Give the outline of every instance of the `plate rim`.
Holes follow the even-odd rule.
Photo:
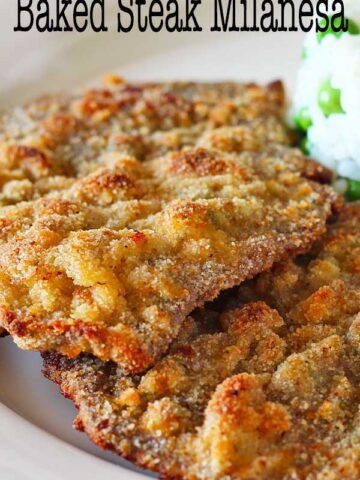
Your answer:
[[[143,480],[151,478],[146,473],[136,472],[93,455],[77,446],[73,445],[32,423],[9,407],[0,402],[0,442],[2,453],[0,457],[0,471],[5,468],[11,472],[11,480],[24,480],[24,473],[27,480],[38,479],[39,471],[27,472],[21,455],[18,455],[19,448],[23,447],[22,455],[25,451],[25,460],[29,452],[29,445],[34,444],[39,441],[49,450],[56,451],[56,465],[62,464],[66,467],[70,459],[73,472],[66,471],[66,480],[78,480],[80,471],[82,476],[90,480],[96,480],[100,474],[106,476],[106,480]],[[44,474],[51,473],[51,477],[46,477],[46,480],[64,479],[62,473],[57,474],[48,470],[54,466],[46,463]],[[18,433],[4,439],[8,432]],[[38,456],[43,454],[38,451]],[[31,476],[27,476],[30,472]]]

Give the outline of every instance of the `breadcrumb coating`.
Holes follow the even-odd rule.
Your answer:
[[[281,82],[275,82],[263,87],[253,84],[224,83],[212,84],[190,83],[132,84],[124,82],[121,78],[113,76],[106,80],[106,85],[69,95],[56,95],[45,97],[0,115],[0,205],[12,205],[21,201],[35,199],[70,187],[74,181],[104,167],[108,155],[114,152],[134,155],[139,160],[158,157],[166,153],[183,147],[200,145],[214,147],[221,142],[221,150],[258,150],[270,143],[290,144],[293,136],[282,120],[285,106],[284,91]],[[229,131],[222,132],[224,127],[230,127]]]
[[[330,188],[307,178],[325,180],[327,172],[294,150],[281,146],[274,146],[261,152],[230,153],[198,147],[173,152],[157,159],[141,162],[134,157],[111,155],[108,165],[79,180],[59,196],[0,208],[0,325],[8,331],[21,348],[43,351],[55,351],[73,357],[85,352],[92,353],[103,360],[113,360],[132,372],[139,372],[147,368],[162,354],[177,335],[184,319],[193,309],[216,297],[220,291],[237,285],[270,267],[285,256],[304,252],[323,234],[327,219],[339,205],[338,198]]]
[[[334,479],[357,480],[360,475],[360,342],[360,203],[346,207],[324,238],[307,257],[284,262],[276,268],[245,284],[217,305],[211,304],[188,318],[180,337],[173,343],[169,352],[143,375],[126,375],[122,368],[111,362],[106,363],[87,355],[74,360],[55,354],[44,354],[44,374],[59,385],[63,393],[74,401],[79,410],[75,425],[79,430],[84,430],[94,442],[160,474],[164,478],[202,479],[283,480],[293,479],[324,480]],[[269,300],[273,309],[264,302]]]
[[[136,195],[127,178],[104,173],[99,179],[90,176],[115,162],[114,157],[131,156],[142,162],[188,146],[199,146],[226,151],[241,152],[245,150],[258,151],[271,143],[289,145],[293,142],[293,135],[282,119],[285,107],[285,95],[281,82],[274,82],[263,87],[253,84],[243,84],[227,82],[203,84],[190,82],[139,84],[126,83],[122,78],[112,75],[104,79],[103,85],[76,93],[47,96],[0,115],[0,206],[15,205],[19,202],[57,196],[81,179],[90,175],[85,194],[88,200],[95,182],[109,182],[100,202],[111,202],[112,191],[127,186]],[[3,220],[2,229],[8,229],[8,223]]]
[[[111,76],[105,87],[69,95],[46,97],[2,116],[0,122],[0,206],[0,323],[22,348],[44,351],[56,351],[73,357],[82,352],[92,353],[104,360],[114,360],[133,372],[147,368],[163,353],[178,334],[182,321],[192,309],[215,297],[218,293],[266,269],[285,255],[305,251],[321,234],[330,211],[337,208],[338,201],[330,189],[308,180],[323,183],[330,182],[330,172],[286,147],[292,142],[292,134],[283,122],[284,92],[279,81],[265,86],[229,83],[209,84],[181,83],[133,85]]]

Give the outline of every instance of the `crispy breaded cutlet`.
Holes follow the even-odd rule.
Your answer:
[[[236,294],[232,293],[232,299],[234,303],[255,301],[262,299],[282,313],[291,310],[296,303],[304,309],[303,315],[307,315],[306,308],[312,308],[312,294],[316,292],[314,299],[315,301],[316,315],[320,323],[324,317],[328,321],[331,317],[335,322],[342,309],[351,309],[353,305],[357,306],[357,299],[360,280],[360,206],[358,202],[346,204],[334,225],[331,225],[324,239],[314,244],[312,248],[306,255],[279,263],[271,271],[262,274],[238,288]],[[308,303],[302,303],[306,298]],[[321,298],[324,302],[322,307]]]
[[[291,144],[294,136],[283,121],[285,97],[281,81],[262,87],[252,84],[225,83],[205,84],[187,82],[137,85],[124,82],[120,77],[112,76],[107,79],[104,86],[69,95],[54,95],[45,97],[0,115],[0,206],[14,205],[20,202],[53,195],[70,187],[78,180],[112,163],[112,155],[135,155],[140,162],[186,146],[201,146],[229,151],[260,150],[270,143]]]
[[[178,150],[185,146],[197,146],[215,147],[221,142],[221,150],[258,150],[271,143],[291,144],[293,135],[285,125],[282,117],[285,109],[284,91],[280,81],[262,87],[252,84],[225,83],[211,84],[191,83],[129,84],[114,76],[105,87],[86,90],[77,94],[48,96],[0,115],[0,205],[11,205],[23,200],[31,200],[68,188],[77,180],[107,165],[108,154],[115,153],[131,154],[141,161],[160,156],[172,150]]]
[[[222,306],[219,312],[211,311],[211,305],[195,313],[194,319],[188,318],[181,336],[167,354],[143,375],[126,375],[122,369],[112,362],[105,363],[86,354],[74,360],[55,354],[44,354],[44,374],[59,385],[65,396],[72,399],[80,411],[74,425],[80,430],[84,430],[94,442],[168,478],[217,480],[221,479],[264,480],[327,480],[332,479],[357,480],[360,475],[360,203],[345,207],[338,221],[332,225],[323,241],[317,245],[310,260],[300,266],[291,261],[257,280],[256,303],[241,304],[255,286],[249,281],[236,298],[231,298],[232,309]],[[263,297],[282,310],[282,315],[263,301]]]
[[[226,151],[240,152],[244,150],[258,151],[272,143],[291,145],[294,136],[282,119],[285,106],[285,96],[281,82],[275,82],[263,87],[253,84],[242,84],[229,82],[206,84],[186,82],[153,84],[127,84],[120,77],[113,76],[104,81],[104,86],[69,95],[54,95],[42,98],[0,115],[0,206],[14,205],[22,201],[54,196],[70,187],[78,180],[92,174],[97,170],[113,165],[115,156],[135,156],[137,160],[144,161],[186,146],[199,146]],[[107,191],[118,187],[108,184]],[[92,188],[90,179],[88,189]]]
[[[73,356],[82,351],[89,351],[103,358],[121,361],[131,369],[144,369],[164,350],[177,332],[185,312],[211,298],[221,290],[267,268],[287,251],[306,249],[322,229],[332,201],[323,187],[311,186],[296,176],[296,168],[305,177],[322,182],[329,181],[329,172],[288,150],[276,149],[264,153],[266,174],[256,171],[263,161],[256,154],[270,145],[292,143],[292,134],[283,122],[284,92],[279,81],[262,88],[253,84],[222,83],[218,84],[179,83],[131,85],[116,77],[109,80],[107,88],[89,90],[75,95],[47,97],[1,116],[0,205],[9,205],[0,211],[2,283],[2,321],[23,348],[58,351]],[[285,177],[288,169],[296,181],[287,200],[282,192],[292,180]],[[246,222],[247,233],[233,233],[232,223]],[[256,226],[262,222],[266,238],[261,238],[261,229],[251,238],[251,224]],[[248,221],[251,212],[267,202],[271,198],[269,206]],[[275,226],[275,219],[270,216],[285,208],[285,217]],[[240,241],[244,252],[238,259],[236,252]],[[269,216],[269,232],[263,219],[264,214]],[[297,215],[304,207],[307,212],[303,219]],[[180,151],[184,146],[194,146],[193,150]],[[267,241],[270,252],[261,251]],[[302,243],[302,229],[308,218]],[[290,220],[283,233],[285,218]],[[294,192],[296,204],[291,212]],[[230,256],[224,261],[227,250]]]
[[[8,331],[20,348],[44,351],[55,351],[73,357],[82,353],[92,353],[103,360],[114,360],[130,372],[138,372],[147,368],[163,353],[178,334],[183,320],[193,309],[216,297],[220,292],[270,268],[273,263],[287,256],[305,252],[324,232],[326,220],[338,206],[338,198],[331,188],[313,181],[326,179],[327,171],[305,158],[296,150],[278,146],[261,152],[229,153],[201,148],[181,150],[151,161],[140,162],[133,157],[112,156],[112,166],[99,170],[76,183],[58,198],[38,200],[0,208],[0,325]]]

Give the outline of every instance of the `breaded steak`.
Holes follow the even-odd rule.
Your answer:
[[[279,81],[263,87],[252,84],[220,83],[216,84],[172,83],[133,85],[115,77],[108,81],[106,87],[87,90],[71,95],[55,95],[46,97],[0,116],[0,205],[11,205],[23,200],[35,199],[50,193],[68,188],[77,179],[82,178],[104,166],[108,154],[112,152],[130,153],[142,161],[188,146],[202,145],[209,146],[222,142],[222,147],[233,150],[257,150],[270,143],[290,144],[291,134],[282,119],[285,107],[284,91]],[[220,136],[208,132],[220,128]],[[229,132],[223,132],[223,127],[231,127]]]
[[[289,260],[278,264],[270,271],[262,274],[238,288],[236,295],[232,293],[232,300],[235,305],[240,302],[250,302],[262,299],[283,314],[293,308],[297,303],[296,315],[300,314],[306,317],[308,307],[311,312],[313,300],[316,309],[313,313],[321,324],[324,319],[328,322],[337,322],[340,315],[350,313],[353,308],[357,308],[358,291],[360,280],[360,203],[355,203],[346,204],[336,222],[329,229],[324,240],[315,243],[310,251],[304,256],[299,257],[294,261]]]
[[[313,180],[326,180],[327,172],[294,150],[279,146],[260,152],[229,153],[197,147],[171,153],[157,159],[140,162],[133,156],[111,155],[108,165],[79,180],[59,196],[0,208],[0,325],[8,331],[21,348],[45,351],[54,351],[74,357],[82,352],[92,353],[103,360],[114,360],[130,372],[138,372],[147,368],[163,353],[178,334],[183,320],[193,309],[216,297],[220,291],[231,287],[269,268],[285,256],[304,252],[323,234],[327,218],[338,205],[338,198],[330,188]]]
[[[105,360],[112,359],[131,371],[141,371],[162,354],[176,335],[185,316],[194,308],[216,296],[220,290],[230,287],[270,267],[275,260],[306,250],[322,232],[335,198],[329,189],[307,180],[325,183],[329,180],[329,172],[291,150],[276,145],[290,145],[293,136],[283,122],[284,92],[279,81],[265,87],[231,83],[209,84],[180,83],[133,85],[113,77],[106,88],[90,90],[69,96],[50,96],[6,114],[1,117],[0,208],[0,324],[12,334],[20,347],[45,351],[50,350],[73,356],[88,351]]]
[[[284,113],[284,89],[279,81],[263,87],[252,84],[221,83],[215,84],[186,83],[136,84],[125,83],[121,78],[113,76],[105,80],[104,86],[69,95],[52,95],[0,115],[0,206],[13,205],[23,201],[56,195],[70,187],[78,180],[114,163],[113,158],[120,155],[135,156],[137,160],[144,161],[187,146],[200,146],[238,152],[245,150],[259,151],[266,146],[273,143],[288,145],[292,142],[292,134],[281,119]],[[118,188],[112,179],[103,195],[109,196],[111,188]],[[90,179],[86,190],[91,190],[92,184]],[[2,228],[6,231],[7,222],[3,223]],[[126,214],[122,221],[126,226]],[[108,181],[104,176],[100,182]],[[26,215],[27,206],[22,212]]]
[[[230,302],[232,309],[221,306],[219,312],[211,312],[210,307],[195,314],[194,319],[188,318],[181,335],[166,355],[144,374],[129,376],[113,362],[106,363],[86,355],[74,360],[55,354],[44,354],[44,372],[47,377],[59,384],[63,393],[74,401],[80,411],[74,425],[80,430],[84,430],[94,442],[160,474],[165,478],[203,479],[282,480],[294,479],[323,480],[333,479],[358,480],[360,474],[360,204],[347,207],[309,257],[296,263],[290,261],[272,272],[258,277],[257,282],[249,282]],[[268,300],[282,311],[282,315],[260,299],[252,303],[242,304],[245,297],[250,297],[253,288],[254,296]]]

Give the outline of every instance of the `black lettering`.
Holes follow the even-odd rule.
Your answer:
[[[247,25],[247,0],[240,0],[240,3],[243,7],[243,20],[244,18],[243,24],[240,31],[245,32],[250,30]]]
[[[134,23],[134,15],[131,9],[131,8],[124,6],[122,0],[118,0],[118,6],[120,11],[117,16],[117,25],[118,23],[117,30],[119,32],[128,32],[132,30]],[[128,25],[124,25],[122,22],[122,16],[120,12],[124,13],[128,15],[129,15],[129,21]],[[130,4],[132,7],[133,2],[130,0]]]
[[[18,0],[18,10],[17,8],[18,16],[18,20],[17,25],[18,26],[14,27],[14,31],[29,31],[33,26],[34,18],[33,13],[31,9],[32,4],[32,0],[28,0],[27,4],[24,5],[22,1]],[[22,14],[29,14],[27,15],[26,15],[29,21],[28,22],[26,26],[22,23],[23,16]]]
[[[105,24],[105,0],[94,0],[91,6],[90,11],[90,21],[92,29],[95,32],[105,32],[109,30]],[[100,24],[97,25],[95,22],[95,14],[96,12],[95,7],[98,6],[100,10],[97,17],[98,18],[100,19]]]
[[[88,8],[86,3],[85,0],[77,0],[76,4],[74,5],[73,18],[75,29],[79,32],[84,32],[86,29],[88,24],[88,20],[87,19],[82,22],[82,24],[79,24],[78,19],[80,19],[88,16]]]
[[[331,18],[331,26],[334,32],[343,32],[341,31],[347,32],[349,27],[349,21],[345,17],[344,4],[342,0],[334,0],[333,4],[332,5],[332,9],[336,12]],[[338,4],[340,8],[340,10],[338,13],[337,8]]]
[[[259,31],[259,27],[257,25],[257,0],[253,0],[253,27],[249,29],[253,32]]]
[[[184,31],[194,31],[201,32],[202,30],[198,23],[195,13],[196,8],[200,5],[202,0],[187,0],[186,5],[186,19],[185,26],[183,30]],[[191,20],[194,26],[192,29],[190,26]],[[193,8],[189,9],[189,3],[191,3],[192,7]]]
[[[57,2],[56,27],[55,25],[54,31],[63,31],[70,32],[73,30],[70,25],[66,16],[66,11],[71,3],[72,3],[72,0],[62,0],[62,6],[60,9],[60,2]],[[61,25],[61,21],[65,27],[63,28]]]
[[[265,32],[276,31],[278,27],[278,22],[274,17],[274,5],[272,0],[264,0],[262,4],[262,11],[264,12],[261,17],[260,23],[261,29]],[[266,12],[266,8],[267,4],[269,7],[269,12]],[[269,20],[268,25],[266,25],[266,20]]]
[[[309,32],[313,27],[313,23],[314,23],[313,19],[314,13],[313,6],[311,0],[303,0],[300,5],[299,8],[299,21],[300,27],[302,31]],[[306,24],[304,23],[304,19],[306,19],[306,17],[310,17],[310,21]],[[307,6],[308,10],[306,8]]]
[[[168,13],[166,17],[165,24],[166,30],[172,33],[176,31],[181,32],[183,28],[183,22],[180,18],[179,12],[179,8],[177,0],[170,0],[167,2],[167,6],[166,8]],[[174,24],[171,24],[172,20],[174,20]],[[173,10],[172,12],[172,8],[173,6]]]
[[[142,24],[142,6],[145,6],[146,4],[146,0],[135,0],[135,3],[138,7],[138,27],[140,31],[141,32],[145,32],[147,29],[148,24],[148,20],[146,16],[145,16],[144,20],[144,24]]]
[[[37,15],[36,22],[36,27],[39,32],[52,31],[54,26],[54,22],[50,20],[50,12],[49,10],[50,8],[47,0],[39,0],[37,6],[37,11],[40,13]],[[42,20],[44,20],[44,23],[42,23]]]
[[[319,0],[316,5],[316,12],[318,19],[316,23],[316,32],[324,32],[328,30],[330,23],[329,17],[327,13],[328,7],[328,1],[326,0]],[[324,7],[323,9],[320,7]]]
[[[149,21],[150,27],[154,32],[158,32],[162,29],[163,25],[163,19],[160,20],[156,26],[154,23],[154,19],[157,17],[163,17],[164,13],[163,6],[160,0],[153,0],[151,4],[150,3],[149,16]]]
[[[211,31],[239,31],[239,29],[236,25],[236,13],[235,0],[228,0],[226,12],[226,16],[223,9],[222,0],[215,0],[214,5],[215,10],[214,13],[214,26],[211,27]],[[230,15],[232,18],[232,26],[229,28]],[[218,19],[218,15],[221,20],[221,27],[219,26]]]
[[[297,31],[297,28],[295,22],[295,6],[293,1],[291,0],[278,0],[279,6],[281,6],[281,25],[278,31],[288,31],[286,30],[293,31]],[[290,28],[289,29],[285,26],[287,23],[285,20],[285,13],[286,7],[288,4],[291,8],[291,12],[292,24]]]

